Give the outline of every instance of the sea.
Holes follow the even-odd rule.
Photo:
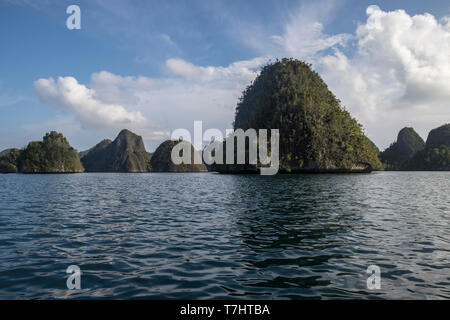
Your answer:
[[[280,174],[273,176],[247,175],[228,175],[213,173],[138,173],[26,174],[0,174],[0,299],[325,299],[450,299],[450,172],[375,172],[366,174]]]

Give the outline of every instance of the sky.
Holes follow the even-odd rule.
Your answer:
[[[349,0],[289,1],[285,0],[229,1],[116,1],[0,0],[0,150],[12,147],[25,147],[29,141],[40,140],[45,133],[54,130],[62,132],[77,150],[89,149],[104,138],[114,139],[121,129],[127,128],[142,136],[148,151],[152,151],[176,129],[185,128],[192,131],[195,119],[203,121],[203,129],[216,128],[224,131],[232,126],[236,104],[242,92],[251,82],[265,64],[278,58],[291,57],[311,63],[346,109],[362,124],[366,134],[382,150],[395,140],[399,130],[406,126],[413,127],[425,140],[430,130],[450,121],[450,4],[449,0],[417,1],[377,1]],[[68,5],[79,5],[81,12],[81,28],[69,30],[66,25]]]

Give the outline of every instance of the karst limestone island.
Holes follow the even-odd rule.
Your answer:
[[[150,163],[151,165],[151,170],[154,172],[204,172],[208,171],[204,163],[196,164],[194,162],[195,155],[201,159],[201,155],[190,143],[186,141],[181,141],[167,140],[158,147],[152,155]],[[171,159],[171,155],[173,147],[180,142],[188,145],[187,146],[191,151],[191,160],[189,164],[174,164]]]
[[[314,72],[309,64],[293,59],[284,59],[267,65],[262,69],[259,75],[245,91],[237,105],[234,123],[234,128],[246,130],[250,128],[259,129],[279,129],[279,172],[284,173],[321,172],[368,172],[381,169],[382,165],[378,157],[379,149],[364,134],[360,125],[349,113],[340,106],[340,102],[329,89],[318,73]],[[214,170],[225,173],[257,172],[261,164],[252,165],[214,165]]]
[[[44,136],[42,141],[34,141],[29,143],[26,148],[21,150],[17,149],[9,149],[2,152],[0,159],[0,172],[5,173],[13,173],[17,172],[26,173],[75,173],[84,171],[77,151],[71,147],[65,137],[60,133],[53,131]]]
[[[279,172],[284,173],[321,172],[369,172],[375,170],[450,170],[450,123],[430,131],[426,142],[411,128],[404,128],[398,133],[397,141],[381,153],[372,141],[364,135],[361,125],[346,111],[318,74],[312,70],[310,65],[294,59],[278,60],[263,67],[259,75],[245,90],[237,105],[234,123],[234,129],[279,129]],[[206,166],[202,164],[174,164],[171,160],[172,148],[181,141],[166,140],[151,154],[146,151],[142,138],[128,130],[123,129],[114,141],[105,139],[90,149],[79,153],[71,146],[63,135],[54,131],[46,134],[42,141],[30,142],[25,149],[8,149],[0,152],[0,173],[64,173],[93,172],[195,172],[214,171],[222,173],[259,173],[262,164],[215,164]],[[198,152],[190,145],[191,151],[191,161]],[[226,159],[226,147],[223,151],[224,163]]]
[[[154,158],[146,151],[142,137],[124,128],[114,140],[105,139],[90,149],[79,153],[71,146],[63,135],[54,131],[46,134],[42,141],[30,142],[27,147],[21,150],[13,148],[5,150],[0,153],[0,173],[69,173],[92,172],[194,172],[207,171],[205,165],[188,165],[182,164],[176,165],[171,162],[171,150],[176,142],[169,140],[161,144],[154,153]],[[190,145],[193,154],[197,151]]]
[[[86,172],[146,172],[150,171],[150,155],[145,149],[142,137],[137,135],[126,129],[124,129],[119,134],[114,141],[106,139],[102,141],[89,150],[82,152],[80,152],[81,160]]]
[[[380,154],[380,159],[382,160],[385,170],[425,171],[450,171],[450,124],[446,124],[430,131],[427,138],[426,144],[413,128],[403,128],[399,133],[396,142],[392,143],[390,147]]]

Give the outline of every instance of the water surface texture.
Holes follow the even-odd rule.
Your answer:
[[[0,299],[36,298],[201,299],[254,299],[413,298],[450,298],[450,249],[449,172],[379,172],[370,174],[279,175],[275,176],[199,174],[110,174],[0,175]],[[82,269],[81,290],[68,290],[66,286],[68,265],[77,265]],[[367,267],[374,264],[381,269],[381,290],[367,290]]]

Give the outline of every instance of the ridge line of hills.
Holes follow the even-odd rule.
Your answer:
[[[264,129],[279,128],[280,135],[279,148],[279,173],[326,172],[368,172],[376,170],[427,170],[446,171],[450,170],[450,122],[430,131],[426,143],[411,127],[405,127],[398,133],[397,140],[381,153],[376,146],[364,133],[360,124],[341,106],[340,102],[330,90],[319,74],[312,70],[311,65],[301,61],[287,58],[270,63],[263,67],[259,75],[244,91],[237,104],[233,129]],[[171,160],[171,150],[179,141],[166,140],[151,154],[146,151],[142,137],[124,128],[113,141],[107,139],[103,140],[90,149],[78,153],[61,133],[52,131],[44,136],[42,141],[32,141],[23,149],[12,148],[0,152],[0,173],[67,173],[90,172],[195,172],[214,171],[222,173],[259,173],[264,164],[215,164],[206,166],[205,164],[173,164]],[[197,150],[190,144],[192,158]],[[226,147],[222,155],[226,159]],[[246,144],[246,154],[249,148]]]
[[[10,148],[0,152],[0,173],[68,173],[91,172],[193,172],[220,171],[213,166],[186,164],[176,165],[171,162],[170,154],[172,149],[178,141],[166,140],[151,154],[146,151],[141,137],[124,128],[113,142],[106,138],[90,149],[79,152],[72,148],[64,136],[60,133],[53,131],[45,135],[42,141],[31,141],[25,149]],[[395,171],[450,171],[450,124],[446,124],[430,131],[426,143],[413,128],[407,127],[400,130],[396,141],[383,151],[378,154],[383,166],[376,170]],[[198,151],[191,145],[192,154]]]

